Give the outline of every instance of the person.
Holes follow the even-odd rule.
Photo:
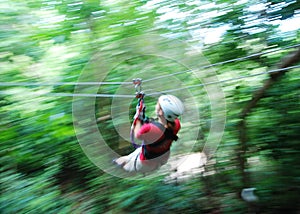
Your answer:
[[[158,100],[155,109],[158,120],[145,123],[144,124],[142,119],[144,115],[138,119],[134,129],[135,138],[143,141],[142,145],[129,155],[122,156],[114,160],[115,163],[126,171],[132,173],[140,172],[143,173],[150,172],[160,168],[162,165],[166,164],[169,158],[170,154],[170,150],[172,143],[178,139],[177,134],[181,127],[178,117],[183,114],[184,110],[184,106],[180,99],[175,96],[171,95],[161,95]]]

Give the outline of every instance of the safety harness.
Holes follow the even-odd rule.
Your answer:
[[[136,91],[136,97],[138,101],[136,108],[136,113],[133,119],[134,119],[131,127],[130,136],[132,144],[134,148],[138,148],[141,146],[143,147],[143,152],[144,156],[147,160],[156,158],[164,154],[169,151],[169,149],[160,151],[150,151],[152,147],[154,149],[161,146],[171,140],[177,141],[178,137],[179,136],[175,135],[171,129],[165,128],[162,124],[158,122],[153,119],[150,119],[145,116],[145,111],[146,107],[144,103],[144,98],[145,94],[142,90],[141,83],[142,85],[142,79],[138,78],[133,80],[133,83],[135,87]],[[157,141],[146,145],[144,141],[141,145],[140,145],[136,144],[134,138],[134,129],[136,125],[138,119],[143,123],[150,123],[156,126],[164,133],[162,137]]]
[[[150,144],[147,144],[147,146],[144,142],[142,146],[143,148],[143,152],[144,156],[147,160],[156,158],[164,154],[169,151],[169,147],[168,145],[168,149],[164,149],[156,151],[155,152],[155,148],[163,147],[165,145],[163,144],[170,143],[167,141],[171,140],[172,141],[176,141],[178,140],[178,136],[174,134],[172,130],[164,127],[161,123],[155,121],[151,121],[151,123],[157,127],[163,132],[163,136],[157,141]],[[152,147],[154,150],[151,151]]]
[[[132,144],[135,147],[133,148],[138,148],[141,146],[137,144],[136,145],[134,138],[134,129],[136,125],[138,119],[142,119],[142,122],[145,118],[145,111],[146,107],[144,103],[144,97],[145,95],[143,91],[142,92],[141,82],[142,84],[142,79],[138,78],[132,80],[135,87],[136,93],[136,97],[138,100],[138,102],[136,108],[136,114],[134,115],[133,122],[131,126],[130,137]],[[139,118],[142,114],[143,118]]]

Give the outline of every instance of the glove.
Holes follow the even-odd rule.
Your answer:
[[[142,100],[138,99],[138,103],[136,107],[136,112],[134,116],[134,119],[138,118],[139,120],[144,121],[145,117],[145,113],[146,107],[143,103],[143,106],[141,110],[140,109],[141,102],[140,101]]]

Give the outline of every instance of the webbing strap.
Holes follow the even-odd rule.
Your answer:
[[[147,145],[148,146],[154,148],[159,146],[166,142],[166,140],[172,140],[176,141],[178,140],[178,136],[174,134],[172,130],[169,129],[164,127],[161,123],[154,121],[155,122],[150,122],[159,128],[164,134],[163,138],[151,144]],[[148,150],[145,144],[143,144],[143,153],[146,159],[153,159],[158,157],[164,154],[169,151],[169,150],[158,152],[152,152]]]
[[[153,147],[160,145],[166,140],[168,140],[168,139],[177,141],[178,140],[178,136],[174,134],[172,130],[169,129],[164,127],[161,123],[154,121],[150,123],[154,124],[156,126],[164,133],[164,137],[160,140],[148,145],[148,146]]]
[[[138,153],[135,158],[134,164],[134,168],[137,173],[137,167],[136,167],[138,156],[139,158],[140,153]]]
[[[134,129],[136,125],[137,121],[139,118],[139,116],[145,108],[144,107],[144,101],[142,96],[140,99],[139,97],[139,101],[137,105],[138,106],[138,110],[135,115],[134,118],[134,120],[131,127],[130,134],[130,138],[131,142],[134,147],[134,148],[138,148],[141,146],[137,144],[136,144],[134,139],[135,139],[134,133]],[[145,112],[142,113],[145,114]]]

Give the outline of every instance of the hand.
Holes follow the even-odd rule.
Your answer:
[[[146,107],[143,103],[143,106],[141,110],[140,108],[141,102],[139,101],[141,101],[139,98],[138,103],[136,107],[136,112],[134,118],[134,119],[137,118],[142,121],[145,119],[145,113]]]

